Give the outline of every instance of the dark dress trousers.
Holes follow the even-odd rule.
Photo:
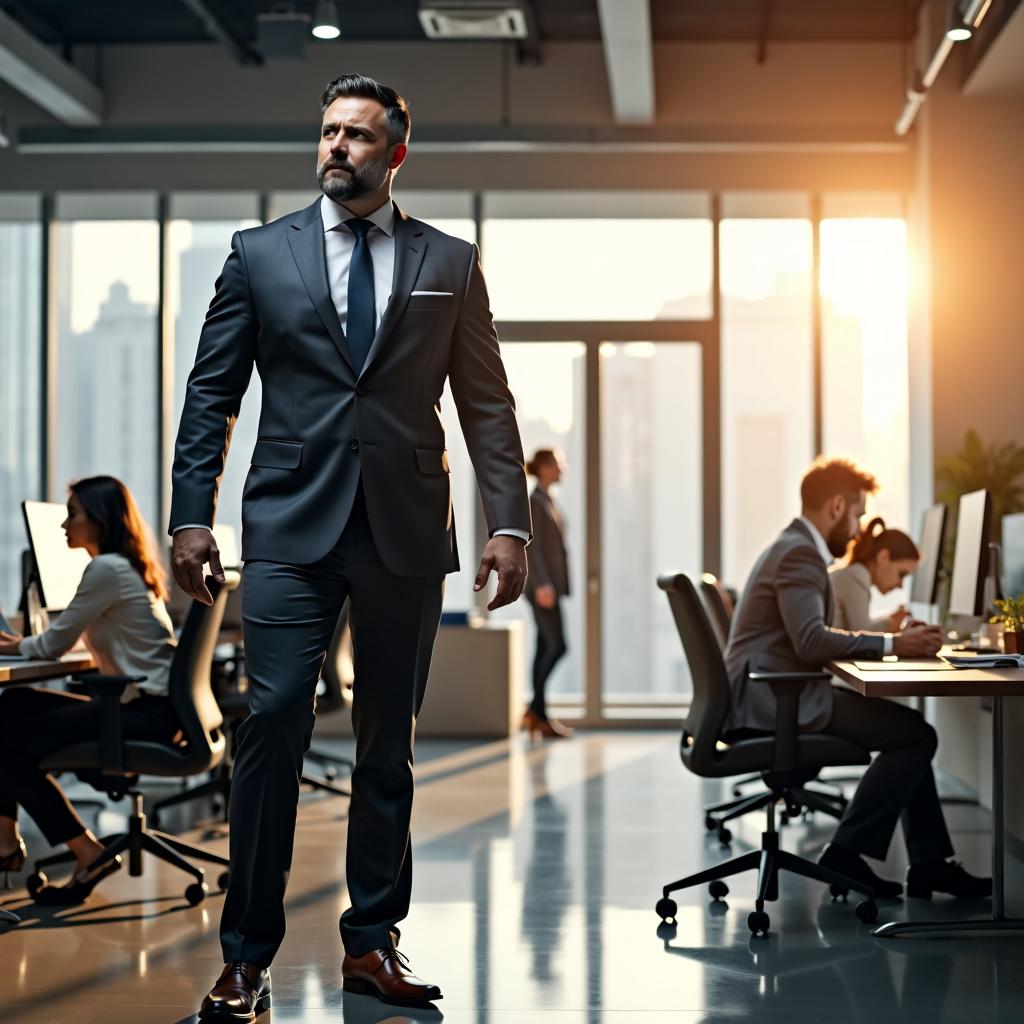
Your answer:
[[[413,792],[412,744],[440,614],[444,575],[459,568],[440,396],[448,379],[474,466],[488,528],[531,529],[522,449],[476,248],[395,210],[393,292],[361,368],[347,343],[329,290],[320,200],[274,223],[236,233],[202,331],[182,413],[175,454],[170,528],[214,520],[220,478],[241,400],[255,365],[264,388],[259,430],[243,495],[243,623],[250,684],[250,716],[240,729],[230,808],[231,879],[220,926],[224,958],[269,966],[285,933],[283,902],[290,867],[302,760],[313,729],[315,686],[342,604],[350,600],[355,664],[353,721],[357,747],[348,832],[346,875],[351,905],[341,917],[345,949],[354,955],[389,946],[411,898],[409,824]]]
[[[847,659],[872,660],[884,656],[883,634],[838,630],[831,626],[834,600],[825,563],[805,522],[795,519],[756,563],[736,609],[725,657],[734,699],[730,727],[773,731],[776,707],[766,686],[748,682],[749,670],[821,670],[829,661]],[[800,698],[800,724],[805,731],[822,731],[842,736],[879,755],[864,774],[832,840],[853,852],[881,859],[886,856],[895,828],[901,817],[911,864],[950,857],[952,848],[935,785],[931,761],[937,746],[936,732],[917,711],[889,701],[864,697],[824,682],[809,685]]]
[[[535,651],[532,669],[532,684],[533,694],[530,709],[542,717],[547,717],[546,690],[547,681],[558,662],[568,651],[560,600],[570,593],[568,558],[565,542],[563,514],[550,495],[538,487],[531,493],[530,500],[534,534],[528,553],[529,573],[526,586],[526,595],[532,607],[537,630]],[[537,604],[535,596],[537,588],[545,585],[553,586],[557,599],[553,607],[545,608]]]

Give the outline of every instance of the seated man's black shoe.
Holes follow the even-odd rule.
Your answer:
[[[902,895],[903,887],[900,883],[884,879],[878,876],[859,855],[839,845],[833,843],[828,845],[818,861],[820,866],[844,875],[869,886],[873,889],[876,899],[898,899]]]
[[[226,964],[217,982],[203,1001],[198,1017],[200,1022],[252,1022],[271,1006],[270,974],[268,969],[243,961],[234,961]]]
[[[948,894],[965,899],[984,899],[992,896],[992,878],[977,877],[968,873],[957,861],[931,861],[925,863],[911,866],[907,873],[907,893],[909,897],[930,899],[935,892]]]

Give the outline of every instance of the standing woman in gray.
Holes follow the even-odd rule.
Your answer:
[[[81,480],[71,485],[63,527],[69,548],[85,549],[91,557],[72,601],[45,633],[24,638],[0,633],[0,654],[21,654],[31,658],[57,659],[83,638],[102,674],[146,676],[146,683],[126,689],[121,728],[126,739],[169,743],[180,727],[166,690],[176,642],[166,607],[165,573],[130,490],[119,480],[105,475]],[[33,818],[51,846],[66,844],[77,860],[70,880],[62,886],[48,885],[34,893],[35,902],[51,905],[73,905],[83,902],[102,879],[121,867],[120,857],[94,872],[89,867],[105,849],[73,809],[54,778],[38,765],[49,754],[73,742],[100,736],[99,703],[83,696],[57,690],[19,686],[4,691],[0,697],[0,873],[22,869],[27,853],[16,824],[19,804]]]
[[[211,527],[233,427],[254,366],[262,379],[261,421],[242,500],[243,624],[251,713],[240,728],[230,803],[230,883],[220,924],[224,969],[200,1010],[201,1020],[250,1020],[270,1003],[270,965],[285,935],[284,898],[291,863],[301,765],[313,730],[315,688],[342,606],[349,600],[355,667],[353,719],[356,743],[345,872],[350,905],[340,918],[344,988],[400,1005],[440,998],[440,988],[416,978],[398,945],[399,924],[409,910],[412,880],[409,827],[413,796],[412,744],[441,610],[444,576],[459,569],[440,396],[448,380],[479,485],[489,535],[474,586],[482,590],[492,569],[499,577],[491,609],[516,601],[523,589],[531,521],[519,432],[476,247],[406,215],[390,198],[392,179],[409,151],[410,119],[407,103],[394,90],[359,74],[332,80],[321,97],[322,120],[316,168],[321,193],[309,206],[272,223],[236,233],[200,336],[177,437],[170,522],[175,576],[188,594],[209,603],[202,565],[222,575]]]
[[[530,497],[534,534],[528,557],[530,569],[526,592],[536,621],[536,647],[532,673],[533,698],[524,715],[523,728],[528,730],[532,740],[537,734],[550,738],[568,738],[575,730],[548,716],[546,697],[546,682],[559,661],[568,652],[560,600],[569,594],[568,558],[565,541],[565,516],[549,490],[560,480],[566,467],[562,454],[552,449],[538,449],[527,466],[527,472],[538,481]]]

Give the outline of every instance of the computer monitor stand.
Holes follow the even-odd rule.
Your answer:
[[[34,574],[29,579],[24,589],[20,608],[23,620],[23,631],[25,636],[38,635],[45,632],[49,627],[49,617],[47,611],[44,606],[43,608],[38,580]]]

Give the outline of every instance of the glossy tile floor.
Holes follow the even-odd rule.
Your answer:
[[[445,1020],[454,1024],[707,1024],[756,1020],[791,1024],[908,1021],[986,1024],[1024,1020],[1024,941],[988,939],[879,942],[848,905],[832,904],[821,886],[786,876],[779,902],[770,906],[774,933],[767,939],[751,940],[745,922],[752,905],[753,875],[734,880],[728,905],[711,906],[704,888],[681,893],[678,928],[661,930],[653,909],[663,883],[729,856],[703,831],[700,805],[721,791],[683,772],[674,733],[592,733],[535,749],[521,741],[479,744],[424,742],[418,748],[414,907],[403,927],[403,945],[419,974],[442,985],[445,994],[436,1011],[405,1012],[341,992],[337,916],[345,905],[343,858],[345,802],[340,798],[304,797],[288,904],[289,933],[273,969],[274,1009],[260,1021],[345,1024]],[[123,874],[105,884],[85,907],[53,912],[34,907],[17,888],[0,901],[23,916],[23,924],[0,935],[0,1018],[4,1023],[187,1022],[221,966],[216,927],[223,896],[214,894],[198,909],[187,906],[179,873],[149,861],[142,879]],[[972,805],[947,809],[959,855],[971,870],[984,871],[989,857],[989,815]],[[988,906],[941,901],[882,904],[882,918],[985,917]],[[785,828],[784,847],[813,857],[827,839],[830,827],[821,820]],[[762,822],[753,815],[735,828],[734,854],[757,846]],[[1010,858],[1010,910],[1024,916],[1024,865]],[[902,840],[896,839],[886,869],[894,876],[904,868]],[[117,829],[117,813],[102,812],[100,829]],[[26,822],[26,836],[38,855],[42,843]],[[178,822],[192,840],[205,833]],[[213,834],[211,848],[226,849],[226,840]]]

